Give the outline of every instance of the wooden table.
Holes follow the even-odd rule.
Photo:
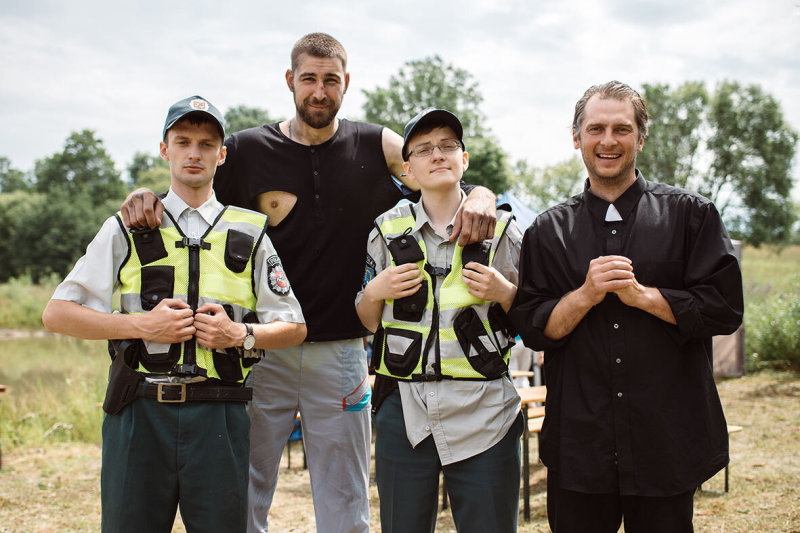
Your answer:
[[[525,520],[530,520],[530,482],[529,477],[530,473],[529,456],[529,441],[530,433],[528,424],[529,416],[529,407],[546,401],[546,386],[538,386],[536,387],[530,387],[518,388],[517,391],[521,399],[524,426],[523,427],[523,445],[522,470],[523,492],[523,516]]]

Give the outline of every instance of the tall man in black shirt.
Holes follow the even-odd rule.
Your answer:
[[[719,215],[712,202],[692,192],[645,180],[634,164],[647,134],[648,113],[639,93],[617,81],[591,87],[576,104],[573,126],[573,145],[580,150],[589,175],[584,192],[542,213],[525,233],[521,250],[519,290],[511,315],[526,345],[545,352],[545,371],[548,378],[547,410],[541,437],[541,457],[548,469],[548,519],[554,533],[616,532],[623,518],[626,532],[692,532],[693,494],[696,487],[728,463],[726,423],[712,373],[712,335],[732,333],[742,321],[743,305],[740,265]]]
[[[267,518],[275,490],[282,451],[293,429],[298,410],[301,414],[318,532],[367,532],[369,528],[370,390],[363,339],[368,333],[358,319],[353,302],[363,280],[367,238],[376,218],[403,197],[390,175],[402,178],[402,137],[382,126],[336,118],[349,82],[346,51],[334,37],[316,32],[302,37],[293,48],[285,82],[294,99],[295,113],[290,120],[241,131],[226,140],[227,160],[217,171],[214,188],[220,202],[255,209],[270,216],[268,234],[278,252],[306,320],[308,332],[305,344],[293,349],[268,351],[250,375],[254,396],[249,411],[251,419],[251,451],[248,532],[267,531]],[[492,238],[495,223],[494,194],[479,186],[469,194],[452,235],[462,242]],[[162,209],[150,192],[136,191],[121,208],[126,224],[156,226]],[[275,292],[289,290],[279,264],[269,266]],[[406,185],[418,189],[410,180]]]

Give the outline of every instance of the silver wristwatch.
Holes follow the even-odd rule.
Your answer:
[[[243,348],[246,350],[250,350],[254,347],[256,340],[254,334],[252,325],[248,323],[245,323],[246,330],[247,332],[243,344]]]

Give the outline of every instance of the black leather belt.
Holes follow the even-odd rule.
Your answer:
[[[139,388],[137,396],[156,400],[160,403],[183,403],[187,401],[223,401],[246,402],[252,400],[252,388],[231,386],[216,386],[178,383],[159,383],[143,382]]]

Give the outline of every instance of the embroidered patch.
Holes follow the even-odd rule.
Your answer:
[[[367,253],[366,260],[365,269],[362,287],[366,287],[366,286],[375,276],[375,271],[376,263],[374,259]]]
[[[205,100],[199,99],[193,99],[190,103],[190,105],[193,109],[201,111],[207,111],[208,109],[208,104]]]
[[[277,295],[282,296],[289,294],[290,290],[290,284],[279,258],[277,255],[272,255],[267,260],[269,285],[271,290]]]

